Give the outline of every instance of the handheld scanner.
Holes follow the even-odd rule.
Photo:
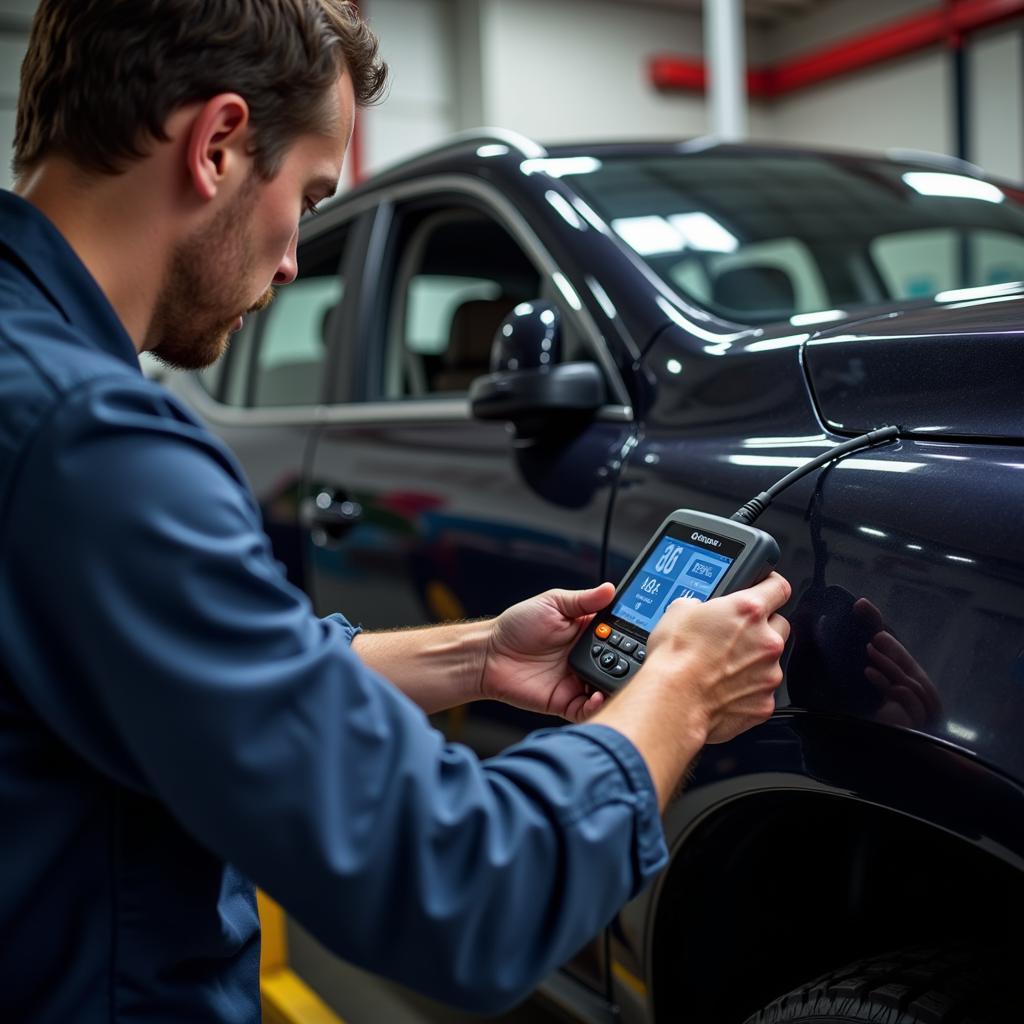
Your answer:
[[[779,559],[779,546],[770,535],[754,527],[728,519],[696,511],[683,509],[674,511],[660,526],[621,581],[610,604],[594,617],[570,653],[570,666],[582,679],[607,692],[621,688],[643,665],[649,636],[671,602],[682,597],[702,601],[754,585],[770,574]]]

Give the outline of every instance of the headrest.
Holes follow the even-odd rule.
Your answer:
[[[755,265],[726,270],[717,276],[713,283],[712,299],[714,304],[728,310],[747,313],[770,313],[782,316],[790,315],[795,310],[795,293],[791,279],[786,272],[777,267],[769,265]]]
[[[450,368],[485,367],[489,365],[491,347],[494,336],[503,319],[517,305],[517,300],[510,297],[493,300],[469,300],[457,307],[451,323],[449,345],[443,356],[443,365]]]

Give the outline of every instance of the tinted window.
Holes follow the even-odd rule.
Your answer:
[[[655,271],[678,290],[730,320],[759,323],[805,313],[936,294],[951,289],[1024,279],[1024,210],[1019,192],[955,170],[870,158],[711,152],[669,156],[581,160],[587,172],[567,174],[565,179]]]
[[[461,208],[434,209],[428,212],[407,215],[397,237],[396,275],[387,316],[387,342],[381,391],[384,398],[423,397],[464,392],[475,377],[488,372],[492,339],[502,320],[518,303],[540,297],[540,274],[503,226],[479,211]]]
[[[282,406],[315,404],[323,399],[323,369],[326,356],[330,317],[343,298],[343,282],[337,273],[327,273],[302,277],[281,290],[267,311],[257,354],[253,391],[253,406]]]
[[[1024,238],[1004,232],[989,231],[961,232],[943,228],[901,232],[880,237],[872,243],[871,252],[891,296],[898,298],[921,298],[966,286],[994,285],[1024,280]]]

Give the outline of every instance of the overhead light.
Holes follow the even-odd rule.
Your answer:
[[[995,203],[1002,203],[1005,199],[1005,193],[994,184],[964,175],[938,172],[911,171],[903,174],[902,179],[907,186],[922,195],[942,197],[975,199]]]
[[[585,230],[585,224],[579,215],[565,198],[553,190],[546,190],[545,197],[548,202],[570,226],[578,230]]]
[[[572,308],[577,311],[582,310],[582,303],[576,291],[562,272],[556,272],[552,274],[552,279]]]
[[[682,251],[687,243],[681,233],[663,217],[657,215],[616,218],[610,223],[614,231],[632,248],[642,256]]]
[[[1014,296],[1020,291],[1021,285],[1016,281],[995,285],[985,285],[941,291],[935,295],[935,301],[944,303],[952,301],[963,301],[968,302],[986,299]]]
[[[806,333],[801,334],[785,336],[752,342],[745,347],[747,352],[776,350],[789,347],[797,347],[801,345],[809,339],[810,335]]]
[[[520,169],[524,174],[545,173],[552,177],[559,178],[566,175],[573,175],[591,173],[600,169],[602,165],[601,161],[593,157],[581,156],[579,157],[551,158],[547,157],[526,159],[520,163]]]
[[[728,253],[736,252],[740,244],[738,239],[714,218],[703,212],[672,215],[667,218],[671,226],[679,232],[688,247],[700,251]]]
[[[845,318],[847,315],[846,311],[837,309],[819,311],[796,314],[790,318],[790,323],[794,326],[808,326],[831,322]]]
[[[488,144],[479,147],[476,151],[477,156],[483,158],[488,158],[506,155],[510,152],[510,148],[502,144]]]

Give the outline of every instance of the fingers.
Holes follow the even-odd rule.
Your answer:
[[[767,623],[769,627],[779,634],[784,643],[788,641],[791,627],[789,621],[779,614],[776,613],[769,618]]]
[[[910,654],[908,650],[888,631],[880,631],[873,636],[870,642],[877,650],[892,659],[904,672],[917,678],[924,675],[923,669]]]
[[[926,719],[937,718],[941,713],[941,703],[936,691],[919,666],[900,643],[888,633],[878,634],[867,647],[867,654],[871,664],[865,669],[865,677],[874,684],[901,689],[912,695],[915,703],[919,704]],[[909,663],[912,671],[907,671],[904,666]],[[876,675],[868,675],[873,671]]]
[[[589,694],[583,693],[572,700],[566,710],[564,717],[571,722],[579,724],[587,720],[593,715],[604,705],[606,698],[603,692],[595,691]]]
[[[880,611],[876,606],[865,598],[859,598],[854,603],[852,607],[853,614],[868,628],[875,634],[884,628],[884,621]]]
[[[594,588],[587,590],[554,590],[550,592],[559,610],[566,618],[575,619],[585,615],[593,614],[607,606],[610,602],[614,593],[614,585],[609,582],[605,582]]]
[[[763,603],[769,613],[775,612],[789,601],[792,591],[789,583],[783,576],[773,571],[768,577],[753,587],[749,588],[747,592]]]

